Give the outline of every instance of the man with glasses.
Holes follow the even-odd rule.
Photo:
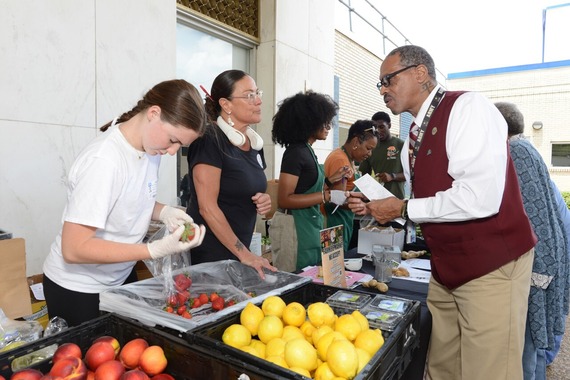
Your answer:
[[[432,331],[427,363],[427,374],[430,379],[493,380],[523,379],[522,354],[531,274],[536,238],[524,209],[516,173],[508,151],[506,122],[498,110],[488,99],[474,92],[446,91],[437,83],[434,63],[430,55],[421,46],[407,45],[395,49],[388,54],[381,66],[378,87],[386,105],[395,115],[409,111],[415,119],[411,130],[416,133],[407,139],[405,146],[410,148],[401,155],[405,175],[411,190],[411,199],[403,200],[392,197],[367,203],[354,192],[349,200],[349,208],[360,214],[370,214],[382,224],[401,216],[419,224],[431,254],[432,277],[429,284],[427,303],[432,316]]]
[[[362,174],[370,174],[375,176],[379,182],[383,183],[385,188],[395,196],[400,199],[404,199],[405,193],[404,187],[405,179],[402,164],[400,158],[400,154],[404,145],[404,141],[390,133],[391,123],[390,116],[385,112],[380,111],[375,113],[371,118],[375,123],[378,139],[378,143],[376,147],[369,158],[360,163],[359,170]]]

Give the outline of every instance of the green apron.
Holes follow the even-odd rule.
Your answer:
[[[349,209],[344,209],[340,207],[333,213],[334,210],[337,205],[333,203],[325,203],[326,219],[326,224],[327,228],[333,227],[339,225],[343,225],[343,244],[345,254],[348,250],[348,247],[353,235],[353,231],[354,213]],[[355,180],[361,177],[356,171],[354,175]],[[351,191],[358,191],[357,186]]]
[[[320,232],[323,228],[323,216],[320,210],[320,203],[310,207],[299,209],[290,209],[294,219],[298,243],[297,260],[296,269],[300,270],[305,267],[311,265],[320,265],[322,260],[321,253]],[[311,146],[307,142],[307,145],[314,159],[318,172],[318,176],[316,181],[312,187],[307,190],[304,194],[308,194],[318,192],[322,192],[325,177],[323,168],[318,163],[318,161]]]

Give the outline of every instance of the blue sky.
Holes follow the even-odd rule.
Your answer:
[[[351,6],[359,13],[365,16],[373,26],[388,33],[398,46],[405,42],[390,23],[412,43],[426,48],[434,58],[437,67],[443,74],[485,69],[538,63],[542,62],[543,48],[543,12],[546,8],[546,28],[544,48],[544,62],[570,59],[570,43],[564,41],[570,34],[570,1],[538,0],[523,1],[517,0],[480,0],[476,1],[456,0],[436,0],[432,1],[418,0],[397,1],[375,0],[351,0]],[[349,32],[349,21],[347,9],[337,0],[336,9],[337,27],[382,57],[382,40],[370,25],[363,22],[354,14],[351,19],[353,32]],[[382,19],[375,9],[382,13],[386,20]]]

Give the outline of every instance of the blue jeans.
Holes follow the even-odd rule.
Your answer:
[[[546,357],[545,350],[536,348],[531,336],[530,327],[527,320],[525,335],[525,341],[522,360],[524,380],[546,380]]]
[[[561,343],[563,336],[561,335],[557,335],[554,337],[555,341],[553,349],[545,351],[546,363],[547,366],[551,364],[560,350]]]

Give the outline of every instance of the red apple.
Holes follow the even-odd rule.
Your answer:
[[[27,368],[29,369],[24,369],[16,372],[12,375],[10,379],[13,380],[40,380],[43,376],[42,372],[38,371],[40,370],[33,369]]]
[[[142,354],[148,347],[148,343],[145,339],[141,338],[135,338],[126,343],[123,347],[119,354],[119,358],[122,364],[128,369],[133,369],[137,368],[139,364],[139,360]]]
[[[146,373],[150,376],[153,376],[162,373],[165,369],[167,365],[167,361],[163,349],[159,346],[155,345],[149,347],[145,349],[140,358],[139,363],[139,367]]]
[[[95,339],[93,343],[99,342],[101,341],[105,342],[109,342],[113,347],[115,349],[116,355],[118,355],[120,350],[120,344],[118,340],[114,337],[105,335],[107,336],[102,336],[96,339]]]
[[[150,380],[147,374],[140,370],[131,370],[126,372],[121,376],[120,380]]]
[[[92,343],[85,355],[85,361],[89,369],[96,372],[97,367],[103,363],[115,359],[115,350],[111,343],[103,341]]]
[[[161,373],[161,374],[156,375],[151,378],[151,380],[175,380],[175,378],[174,377],[170,375],[165,373]]]
[[[101,364],[96,370],[94,376],[94,380],[117,380],[125,373],[125,369],[121,362],[117,360],[112,360]]]
[[[88,370],[84,362],[79,358],[71,356],[67,356],[58,360],[56,363],[54,363],[49,373],[50,376],[59,378],[63,378],[67,380],[86,380]]]
[[[81,349],[78,344],[72,343],[64,343],[58,347],[53,356],[53,363],[55,363],[61,359],[69,356],[76,357],[82,360],[82,354]]]

